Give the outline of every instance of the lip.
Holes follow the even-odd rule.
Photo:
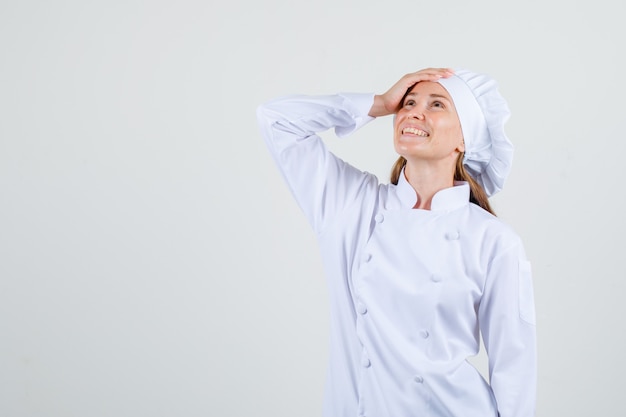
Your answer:
[[[404,135],[424,138],[430,136],[430,132],[425,128],[422,126],[414,124],[404,124],[403,126],[402,124],[400,131],[401,135]],[[422,135],[418,133],[411,132],[407,132],[406,129],[414,129],[424,133],[427,135]]]

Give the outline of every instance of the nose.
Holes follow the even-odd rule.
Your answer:
[[[409,118],[414,118],[419,120],[423,120],[424,119],[424,115],[423,111],[419,108],[413,108],[415,109],[411,109],[407,116]]]
[[[408,112],[407,117],[409,118],[413,118],[421,120],[425,119],[424,118],[424,106],[420,104],[415,104]]]

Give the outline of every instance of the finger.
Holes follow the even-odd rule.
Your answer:
[[[426,68],[413,73],[409,73],[404,76],[384,94],[385,107],[391,112],[395,112],[399,107],[403,97],[416,84],[423,81],[435,81],[444,77],[448,77],[452,74],[452,70],[448,68]]]
[[[429,68],[418,71],[414,73],[407,74],[407,79],[413,81],[418,80],[418,81],[438,79],[441,78],[446,78],[450,76],[454,73],[452,69],[446,68]]]
[[[444,67],[440,68],[428,68],[417,71],[418,72],[433,73],[437,74],[437,73],[441,74],[446,73],[454,73],[454,70],[451,68]]]
[[[442,78],[447,78],[454,74],[446,69],[428,69],[426,70],[421,70],[414,73],[406,74],[402,79],[398,86],[405,89],[409,89],[419,82],[428,81],[434,82]]]

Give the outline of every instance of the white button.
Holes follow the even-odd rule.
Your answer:
[[[415,382],[420,384],[424,382],[424,379],[420,376],[416,376],[414,379]]]
[[[367,308],[364,303],[360,302],[358,302],[357,305],[357,311],[362,315],[367,313]]]
[[[371,261],[372,257],[372,255],[368,253],[368,255],[367,253],[364,257],[364,261],[367,262]]]
[[[431,276],[431,280],[434,282],[441,282],[441,276],[440,276],[437,274],[432,274]]]
[[[458,240],[460,237],[460,235],[458,231],[450,231],[445,234],[445,238],[448,240]]]
[[[370,367],[371,363],[369,359],[368,358],[364,356],[361,360],[361,362],[362,366],[366,368]]]
[[[383,214],[379,213],[375,215],[375,221],[378,223],[382,223],[384,219],[384,218]]]
[[[429,332],[426,330],[421,330],[420,333],[421,337],[425,339],[427,339],[429,336]]]

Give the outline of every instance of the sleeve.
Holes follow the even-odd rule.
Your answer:
[[[258,107],[257,114],[260,131],[272,156],[295,198],[314,230],[319,234],[332,218],[360,195],[374,182],[372,176],[356,169],[329,152],[317,133],[333,128],[338,136],[343,137],[355,131],[373,119],[368,113],[373,101],[373,94],[346,93],[337,95],[321,96],[287,96],[270,101]]]
[[[490,382],[497,404],[500,417],[531,417],[535,416],[537,366],[535,312],[530,264],[527,260],[521,242],[494,258],[490,264],[482,300],[479,309],[479,321],[483,339],[489,360],[489,370]]]

